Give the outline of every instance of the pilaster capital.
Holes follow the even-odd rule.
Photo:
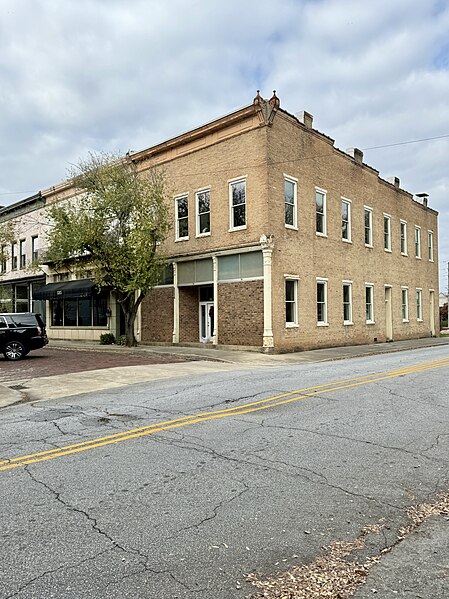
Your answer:
[[[260,237],[259,241],[262,248],[262,250],[273,250],[274,246],[274,237],[272,234],[268,235],[262,234]]]

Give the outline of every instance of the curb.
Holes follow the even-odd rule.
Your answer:
[[[187,351],[177,351],[177,347],[165,348],[165,352],[154,346],[140,346],[133,348],[102,346],[81,343],[73,344],[61,341],[55,343],[53,347],[69,351],[101,351],[144,353],[165,355],[170,354],[184,359],[183,364],[189,364],[187,376],[192,374],[196,364],[209,364],[207,370],[217,369],[233,367],[240,370],[246,368],[292,366],[296,364],[306,364],[344,360],[352,358],[364,358],[373,356],[449,345],[449,335],[445,338],[424,338],[420,340],[408,340],[404,342],[373,344],[362,346],[347,346],[335,348],[325,348],[296,353],[277,354],[269,356],[252,352],[235,352],[231,350],[223,351],[221,355],[214,355],[215,351],[194,352],[196,348],[186,348]],[[53,376],[27,380],[29,391],[29,398],[21,391],[17,381],[13,384],[0,383],[0,408],[27,401],[38,401],[47,398],[41,396],[37,389],[46,395],[44,388],[51,389],[57,383],[62,383],[60,374]],[[62,396],[70,396],[107,389],[111,386],[122,386],[125,372],[127,376],[126,385],[133,384],[128,375],[134,366],[113,368],[119,379],[88,388],[89,381],[95,373],[103,373],[111,369],[92,370],[85,373],[73,373],[77,378],[77,384],[69,383],[71,376],[65,375]],[[136,383],[167,378],[176,378],[180,376],[165,370],[167,365],[152,364],[147,366],[153,370],[152,374],[145,375],[144,381],[140,376],[136,376]],[[41,380],[41,384],[34,387],[33,381]],[[48,399],[55,399],[50,392]],[[203,371],[204,367],[199,367],[199,371]],[[73,393],[72,389],[76,387],[77,391]],[[97,375],[100,380],[105,377]]]
[[[23,397],[21,392],[0,383],[0,408],[6,407],[22,401]]]

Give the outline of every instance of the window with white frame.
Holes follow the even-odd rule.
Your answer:
[[[417,258],[421,258],[421,229],[419,226],[415,226],[415,257]]]
[[[416,303],[417,319],[418,321],[422,321],[422,289],[418,288],[416,290]]]
[[[288,227],[297,228],[297,186],[296,179],[284,175],[284,202],[285,222],[285,226]]]
[[[31,241],[32,258],[33,262],[38,260],[39,250],[39,246],[38,235],[34,235],[36,236],[32,236]]]
[[[388,215],[384,214],[383,218],[384,228],[384,249],[389,252],[391,251],[391,217]]]
[[[373,243],[373,229],[372,225],[373,221],[373,212],[371,208],[365,207],[364,210],[364,234],[365,246],[372,247]]]
[[[316,188],[315,194],[316,214],[316,233],[325,236],[326,234],[326,191]]]
[[[19,250],[20,260],[19,265],[20,263],[20,269],[24,269],[26,265],[26,258],[25,245],[25,241],[24,239],[19,241]]]
[[[402,320],[403,322],[407,322],[409,321],[408,314],[408,288],[403,287],[401,290],[401,294],[402,314]]]
[[[344,324],[352,324],[352,283],[348,281],[344,281],[342,286],[343,298],[343,316]]]
[[[365,296],[366,318],[366,323],[370,324],[374,322],[374,288],[372,284],[365,284]]]
[[[197,236],[210,235],[210,190],[207,189],[196,192],[197,227]]]
[[[349,200],[342,198],[342,240],[349,242],[351,241],[351,203]]]
[[[429,230],[428,233],[428,240],[427,238],[428,244],[428,260],[432,262],[434,261],[433,244],[433,232]]]
[[[229,183],[230,207],[230,224],[231,230],[241,229],[246,227],[246,179],[242,179],[236,180]]]
[[[400,224],[400,232],[401,254],[405,256],[407,255],[407,225],[406,221],[401,221]]]
[[[285,300],[286,318],[285,322],[287,327],[296,326],[298,323],[298,279],[285,278]]]
[[[13,270],[17,270],[18,263],[17,250],[17,243],[13,243],[11,247],[11,269]]]
[[[327,325],[327,281],[317,279],[316,288],[317,317],[317,325]]]
[[[188,226],[188,195],[183,195],[175,198],[176,222],[176,239],[179,240],[188,239],[189,235]]]

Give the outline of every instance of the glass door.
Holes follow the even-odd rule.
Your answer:
[[[214,306],[213,302],[200,302],[199,307],[200,311],[199,315],[200,329],[200,342],[206,343],[211,341],[213,331]]]

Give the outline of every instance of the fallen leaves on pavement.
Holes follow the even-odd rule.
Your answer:
[[[424,503],[413,506],[407,511],[408,524],[399,530],[397,540],[391,545],[383,548],[378,554],[366,559],[364,563],[358,563],[351,555],[354,551],[363,549],[368,535],[379,533],[385,525],[374,525],[364,528],[356,539],[351,541],[337,541],[327,547],[323,547],[323,552],[309,564],[299,565],[279,574],[262,580],[254,573],[248,575],[247,580],[253,584],[259,591],[256,595],[252,595],[252,599],[344,599],[351,596],[359,586],[365,583],[370,569],[381,560],[383,555],[390,552],[395,546],[401,542],[426,520],[433,516],[442,515],[449,515],[449,493],[438,495],[433,503]]]

